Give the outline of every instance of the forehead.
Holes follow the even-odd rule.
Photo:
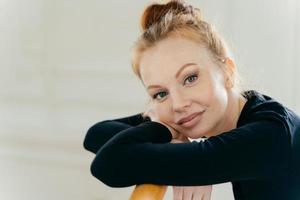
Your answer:
[[[146,50],[142,55],[140,62],[140,67],[141,77],[145,85],[153,84],[159,81],[168,77],[174,77],[176,73],[180,67],[187,63],[195,63],[202,68],[206,68],[213,64],[209,51],[204,47],[200,44],[191,40],[186,39],[182,38],[175,38],[171,37],[158,42],[156,45]]]

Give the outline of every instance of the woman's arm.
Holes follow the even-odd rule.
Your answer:
[[[169,143],[172,138],[168,129],[160,123],[154,122],[145,122],[135,127],[129,128],[121,132],[103,146],[103,147],[97,154],[92,164],[91,169],[93,175],[106,184],[113,187],[124,187],[139,184],[147,183],[167,185],[179,185],[183,186],[202,185],[207,185],[246,179],[265,178],[270,178],[277,175],[284,170],[289,160],[290,150],[290,145],[285,125],[278,120],[272,120],[267,119],[253,122],[252,122],[231,131],[210,138],[205,141],[197,142],[173,144]]]
[[[144,119],[141,114],[138,114],[127,117],[125,117],[111,120],[107,120],[100,122],[97,123],[90,128],[89,129],[85,137],[83,145],[85,149],[94,153],[98,153],[96,152],[109,140],[119,132],[138,125],[148,120],[150,120],[146,118]]]

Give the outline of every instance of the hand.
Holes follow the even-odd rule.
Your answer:
[[[176,137],[178,138],[173,138],[170,143],[183,143],[190,142],[190,141],[187,137],[182,134],[180,134]]]
[[[173,199],[176,200],[210,200],[211,197],[212,185],[208,185],[204,186],[184,186],[186,187],[180,186],[173,186]],[[180,134],[180,137],[175,139],[172,139],[171,143],[177,143],[190,142],[187,137],[183,136],[185,135]]]
[[[173,200],[210,200],[211,198],[212,185],[208,185],[204,186],[173,186]]]
[[[182,134],[181,134],[176,130],[174,128],[159,120],[159,118],[156,112],[151,103],[149,103],[146,110],[143,114],[144,117],[148,116],[149,118],[150,116],[151,121],[157,122],[162,124],[168,128],[172,135],[172,138],[175,139],[180,139],[181,141]]]

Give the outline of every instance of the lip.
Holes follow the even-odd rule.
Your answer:
[[[186,127],[189,127],[195,124],[196,121],[197,123],[197,119],[205,112],[203,111],[199,112],[197,112],[190,115],[181,119],[177,122],[178,125]]]

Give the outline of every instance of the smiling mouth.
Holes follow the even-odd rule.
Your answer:
[[[199,120],[205,111],[201,111],[201,112],[194,113],[190,115],[187,117],[183,118],[180,120],[179,120],[177,124],[184,127],[190,127],[195,125]]]

